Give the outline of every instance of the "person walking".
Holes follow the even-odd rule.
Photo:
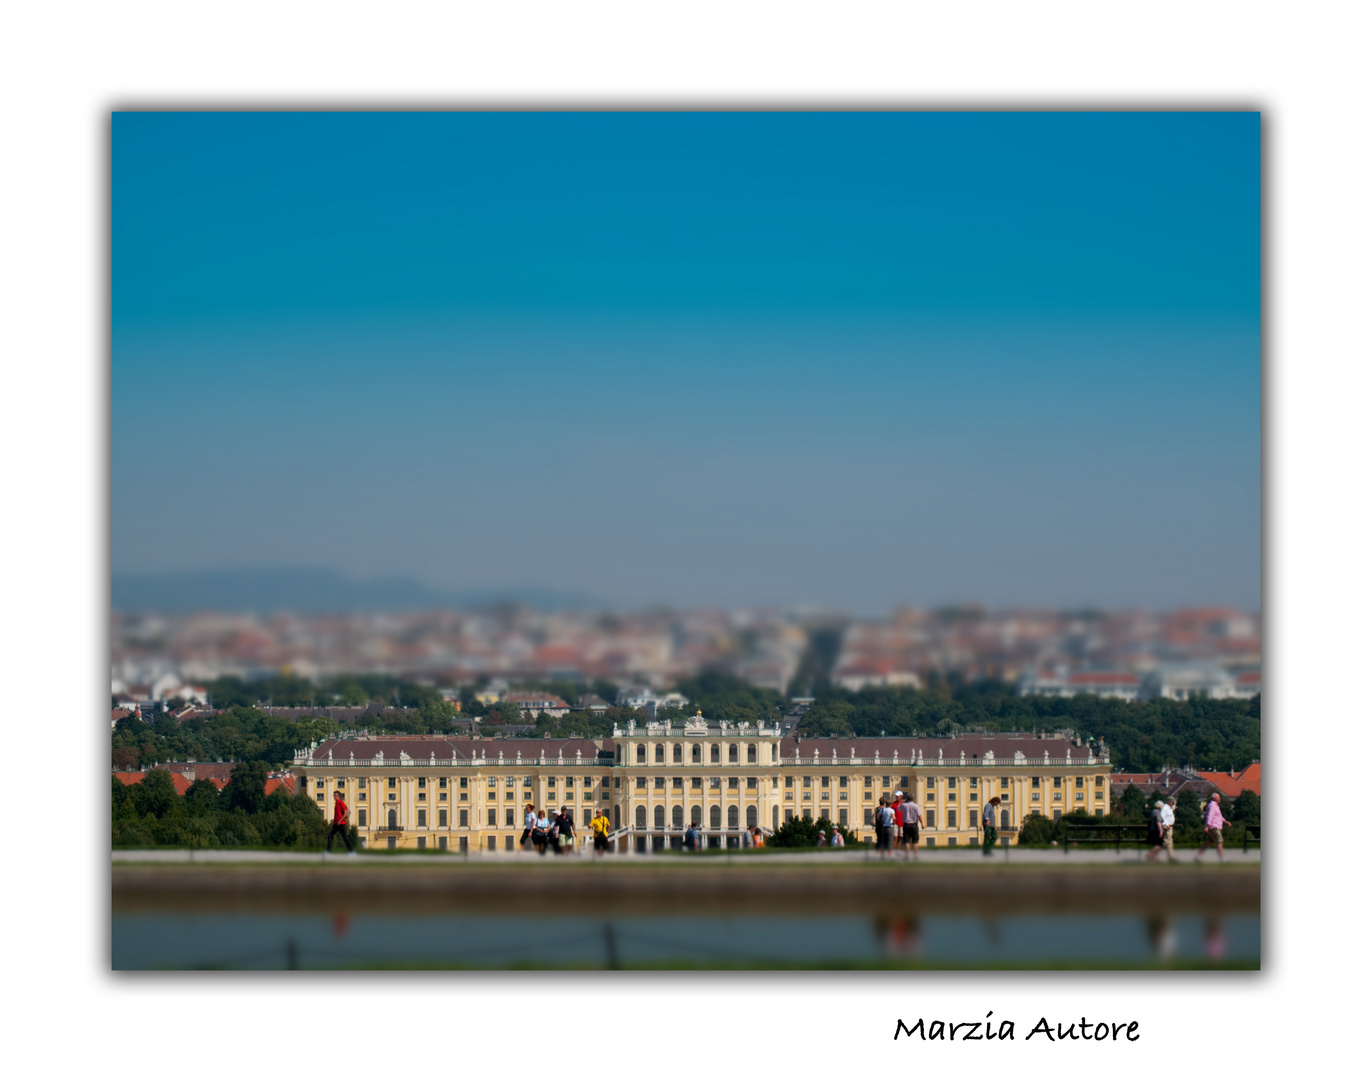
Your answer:
[[[1162,839],[1168,862],[1174,863],[1174,826],[1175,822],[1174,809],[1177,799],[1172,795],[1167,798],[1161,810]]]
[[[556,820],[557,836],[557,845],[556,854],[574,854],[574,846],[575,831],[573,813],[568,807],[563,806]]]
[[[835,828],[833,831],[830,843],[832,847],[845,847],[845,841],[841,831]]]
[[[922,819],[921,808],[914,799],[909,798],[900,805],[900,824],[902,828],[904,851],[906,861],[911,858],[916,859],[918,854],[919,831]]]
[[[823,847],[828,846],[827,838],[825,830],[820,829],[817,836],[815,847]]]
[[[985,804],[982,813],[982,854],[988,858],[992,855],[998,839],[997,822],[997,810],[1001,800],[999,796],[994,795]]]
[[[761,848],[765,846],[764,838],[758,826],[753,826],[750,831],[752,836],[753,848]]]
[[[749,848],[753,847],[753,837],[751,833],[748,829],[744,828],[741,833],[740,844],[741,848]]]
[[[524,829],[522,834],[519,839],[518,846],[521,849],[526,850],[526,844],[530,839],[533,827],[536,818],[533,803],[526,803],[524,810]]]
[[[530,838],[539,855],[545,857],[551,823],[544,810],[539,810],[534,813],[534,819],[531,827]]]
[[[902,807],[904,803],[905,795],[901,790],[896,790],[891,800],[890,808],[894,816],[894,830],[892,834],[891,851],[894,844],[903,845],[902,830]]]
[[[1147,861],[1154,862],[1163,849],[1163,842],[1164,836],[1162,822],[1162,811],[1165,804],[1162,800],[1156,800],[1151,811],[1148,816],[1147,842],[1151,847],[1146,856]]]
[[[684,837],[684,849],[692,852],[698,850],[698,843],[699,835],[697,829],[697,823],[692,820],[685,832]]]
[[[333,844],[335,836],[341,835],[347,847],[349,855],[355,855],[355,849],[351,839],[348,821],[349,817],[349,811],[341,790],[335,790],[333,820],[327,837],[326,854],[331,854]]]
[[[894,815],[887,799],[882,797],[875,815],[877,840],[877,848],[880,852],[880,858],[885,859],[891,857],[892,852],[891,847],[894,829]]]
[[[1204,821],[1204,837],[1195,859],[1197,863],[1210,846],[1216,846],[1218,861],[1224,861],[1222,827],[1230,822],[1223,816],[1220,806],[1220,793],[1216,790],[1211,793],[1210,800],[1206,807]]]
[[[594,850],[597,857],[602,856],[608,849],[608,830],[609,820],[602,810],[597,809],[591,823]]]

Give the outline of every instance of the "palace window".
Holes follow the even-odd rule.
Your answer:
[[[418,801],[426,801],[426,792],[419,792],[417,796]]]
[[[640,776],[636,778],[636,789],[645,789],[647,786],[647,778]]]
[[[720,763],[719,747],[717,744],[712,744],[710,752],[710,763]]]
[[[358,790],[356,797],[358,801],[365,801],[367,797],[367,793],[364,787]]]
[[[738,759],[737,744],[729,744],[729,763],[737,763]]]
[[[1103,788],[1103,777],[1096,775],[1095,780],[1095,788]]]
[[[957,811],[954,809],[948,809],[947,814],[947,828],[952,829],[957,828]]]
[[[848,779],[845,775],[839,778],[839,787],[844,789],[848,787]]]
[[[426,789],[426,777],[422,776],[417,778],[417,786],[420,791]]]
[[[930,808],[925,811],[925,816],[928,829],[935,829],[937,826],[936,822],[937,816],[937,810]]]
[[[757,757],[755,744],[749,744],[747,750],[747,763],[756,763]]]
[[[1034,791],[1031,795],[1031,801],[1035,802],[1040,801],[1040,793]]]
[[[793,788],[794,784],[793,783],[794,777],[786,775],[785,780],[785,788]]]
[[[701,749],[700,745],[696,743],[691,747],[691,759],[692,763],[701,763]]]
[[[389,777],[387,781],[387,787],[390,789],[395,789],[397,786],[397,777]]]
[[[487,823],[490,828],[496,826],[496,817],[497,811],[493,807],[487,810]],[[491,837],[492,843],[493,841],[493,837]]]
[[[505,819],[506,827],[512,827],[514,824],[515,811],[511,808],[506,808]]]
[[[446,809],[440,809],[438,812],[438,825],[441,829],[447,827],[448,823],[448,813]]]
[[[426,827],[427,823],[426,813],[426,809],[419,809],[417,812],[417,825],[421,828]]]
[[[489,789],[493,789],[497,787],[497,778],[492,776],[487,779],[487,786]]]
[[[1031,785],[1034,789],[1040,787],[1040,780],[1041,778],[1037,776],[1033,776],[1031,779]]]
[[[1075,788],[1083,788],[1084,784],[1084,780],[1083,776],[1075,776]]]
[[[654,789],[665,789],[665,777],[654,777]]]
[[[721,789],[721,777],[710,777],[710,789]]]
[[[823,788],[830,788],[830,777],[825,776],[820,779],[820,786]]]
[[[325,786],[325,781],[322,779],[318,779],[316,782],[316,789],[323,789]]]
[[[869,776],[864,776],[864,787],[868,789],[872,788],[873,782],[873,777]]]
[[[807,789],[812,787],[812,777],[808,776],[804,776],[802,779],[802,787]]]
[[[1058,788],[1062,787],[1062,782],[1063,778],[1061,776],[1057,776],[1053,778],[1053,787]]]
[[[462,808],[459,812],[458,822],[460,827],[464,828],[468,827],[468,810]]]
[[[947,778],[947,786],[949,790],[955,790],[957,787],[957,783],[958,777],[952,776]]]
[[[664,744],[655,744],[655,763],[664,763],[665,759]]]
[[[969,787],[973,790],[978,790],[978,777],[972,776],[969,781]]]
[[[358,826],[362,828],[367,828],[367,812],[364,808],[358,810]]]
[[[757,787],[757,781],[755,777],[748,777],[747,780],[747,788],[750,790],[755,790]]]
[[[637,764],[646,764],[646,749],[644,744],[638,744],[637,749]]]
[[[684,785],[683,783],[684,777],[677,776],[672,778],[672,788],[675,790],[682,790]]]
[[[738,778],[734,776],[728,778],[728,785],[729,789],[736,789],[739,787]]]
[[[448,781],[446,777],[440,777],[438,780],[438,785],[439,789],[446,789],[448,786]]]
[[[702,789],[702,778],[698,777],[691,777],[691,789]]]
[[[1007,790],[1010,786],[1010,779],[1007,777],[1000,777],[1000,786],[1001,790]]]
[[[683,760],[682,755],[682,748],[680,744],[675,744],[673,747],[673,763],[682,763]]]

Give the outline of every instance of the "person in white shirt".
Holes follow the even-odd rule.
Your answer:
[[[911,797],[899,806],[900,822],[902,828],[905,858],[918,858],[919,831],[922,820],[921,809],[917,802]]]
[[[832,835],[830,843],[832,847],[841,847],[845,846],[845,842],[841,832],[835,829]]]
[[[1161,811],[1162,839],[1168,862],[1175,862],[1174,855],[1173,838],[1175,818],[1174,809],[1177,800],[1173,795],[1166,799]]]

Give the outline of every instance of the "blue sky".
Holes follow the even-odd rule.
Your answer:
[[[113,125],[112,563],[115,572],[317,564],[359,575],[404,573],[443,588],[549,587],[591,594],[611,605],[797,603],[879,612],[896,603],[1260,605],[1260,134],[1257,114],[115,114]]]

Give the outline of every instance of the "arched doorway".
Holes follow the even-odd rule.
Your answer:
[[[680,744],[673,744],[673,763],[682,763],[683,760],[682,755],[682,748]]]
[[[719,746],[716,744],[711,744],[711,750],[710,763],[720,763]]]
[[[748,806],[746,812],[746,824],[749,829],[758,826],[758,814],[757,807],[753,806]]]
[[[738,759],[737,744],[729,744],[729,763],[737,763]]]
[[[755,744],[749,744],[747,750],[747,760],[750,765],[756,763],[757,757]]]
[[[397,829],[397,811],[393,808],[388,811],[388,829]]]
[[[691,759],[693,763],[701,763],[701,750],[700,745],[696,744],[692,746],[692,755]]]
[[[654,809],[654,826],[657,828],[664,828],[665,824],[665,806],[658,805]]]
[[[710,808],[709,815],[709,825],[711,829],[718,829],[721,825],[721,810],[719,806],[715,805]]]
[[[1002,810],[1000,815],[1001,821],[1001,828],[1008,829],[1010,826],[1010,815],[1007,809]]]
[[[646,807],[640,805],[636,808],[635,815],[635,824],[637,828],[645,828],[647,820],[646,815]]]
[[[738,809],[735,805],[728,808],[728,827],[731,829],[738,827]]]
[[[637,763],[642,764],[646,764],[646,749],[645,744],[638,744],[636,758],[637,756]]]
[[[677,805],[672,808],[672,825],[675,827],[683,827],[684,821],[683,822],[684,809],[681,805]]]
[[[698,804],[691,807],[690,819],[691,823],[697,825],[701,824],[703,820],[702,813],[702,808]]]

